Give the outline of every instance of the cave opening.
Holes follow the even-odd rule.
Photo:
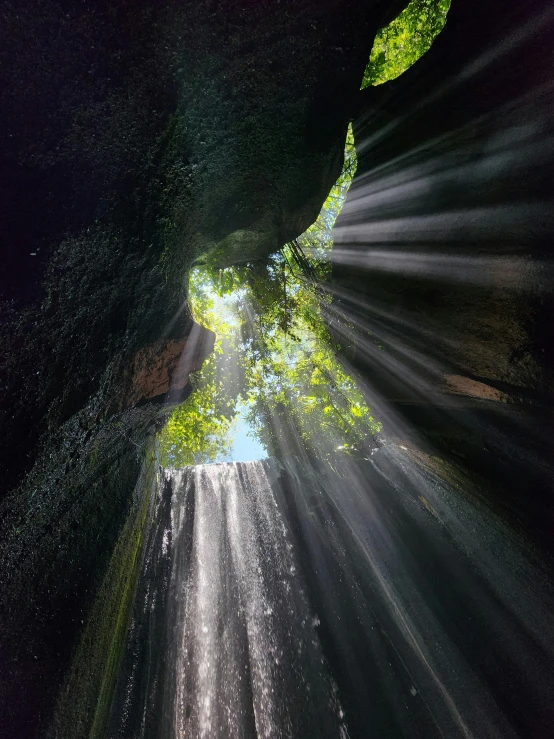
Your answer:
[[[5,4],[0,52],[0,248],[6,274],[0,277],[0,470],[6,490],[0,496],[0,734],[8,739],[251,739],[543,737],[551,734],[554,684],[552,438],[554,164],[552,11],[539,0],[351,0],[272,0],[225,2],[84,1],[77,6],[45,0],[34,8]]]
[[[333,227],[344,203],[356,170],[356,156],[351,126],[347,136],[342,172],[327,197],[318,217],[308,230],[264,262],[220,269],[204,264],[193,269],[189,281],[189,300],[195,321],[216,335],[214,351],[192,380],[194,391],[184,403],[174,410],[160,436],[161,457],[164,467],[182,467],[197,464],[244,461],[272,456],[278,458],[297,453],[295,446],[306,448],[317,457],[327,458],[339,452],[368,452],[380,428],[357,385],[338,358],[340,347],[332,338],[325,320],[325,307],[329,313],[330,297],[325,294],[325,278],[329,275]]]

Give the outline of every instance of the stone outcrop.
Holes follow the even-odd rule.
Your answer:
[[[2,501],[0,505],[0,622],[3,670],[0,679],[0,735],[43,738],[74,649],[125,523],[143,457],[168,409],[188,392],[186,381],[190,367],[175,368],[176,357],[195,329],[186,305],[188,272],[196,259],[223,265],[263,257],[306,229],[315,218],[340,168],[347,124],[376,29],[406,3],[326,0],[212,2],[87,0],[76,5],[61,0],[41,0],[35,3],[3,3],[0,44],[0,260],[3,266],[0,287],[0,393]],[[156,402],[169,389],[169,405]]]
[[[79,411],[100,388],[115,391],[136,354],[157,341],[170,324],[168,339],[181,340],[191,328],[185,302],[188,269],[195,260],[210,258],[219,265],[263,257],[309,227],[340,170],[346,126],[376,29],[402,2],[347,3],[303,1],[293,9],[275,0],[258,3],[166,2],[85,2],[73,9],[49,0],[31,6],[5,6],[0,52],[0,148],[3,238],[0,257],[5,270],[0,289],[2,316],[2,422],[12,446],[24,438],[26,450],[17,461],[12,452],[0,451],[0,467],[10,489],[32,465],[40,435]]]
[[[366,381],[371,406],[391,434],[415,438],[465,464],[466,473],[484,476],[493,504],[517,526],[523,525],[544,547],[551,548],[549,529],[552,519],[551,485],[553,365],[553,266],[550,240],[554,226],[552,121],[554,53],[544,41],[554,31],[554,15],[540,3],[453,1],[445,27],[428,53],[400,78],[360,93],[353,126],[359,161],[357,177],[337,224],[333,271],[336,305],[354,329],[335,324],[349,357]]]
[[[213,350],[215,335],[199,329],[192,331],[186,340],[161,340],[139,351],[134,358],[130,386],[125,398],[124,405],[130,407],[158,400],[162,403],[171,391],[172,395],[182,394],[189,382],[190,374],[200,369],[206,357]]]

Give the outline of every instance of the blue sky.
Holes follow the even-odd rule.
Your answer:
[[[263,446],[249,434],[250,427],[243,418],[241,413],[236,423],[233,446],[230,457],[228,461],[243,462],[257,460],[267,458],[267,453]]]

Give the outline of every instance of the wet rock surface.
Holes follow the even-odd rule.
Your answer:
[[[533,5],[455,1],[445,31],[427,56],[394,84],[357,93],[374,34],[404,3],[286,2],[84,2],[78,6],[42,0],[38,3],[2,4],[0,112],[1,325],[0,390],[2,501],[0,505],[0,660],[0,735],[19,739],[45,737],[79,642],[101,631],[87,630],[107,573],[130,561],[142,528],[126,529],[146,488],[136,488],[145,459],[152,461],[153,436],[168,409],[188,392],[187,375],[209,349],[210,334],[195,337],[202,349],[186,367],[179,366],[196,331],[186,306],[187,274],[195,261],[208,260],[219,266],[262,257],[309,227],[340,170],[347,122],[354,110],[360,175],[338,224],[334,292],[356,333],[356,346],[342,348],[374,391],[368,401],[392,438],[412,427],[443,453],[462,460],[504,516],[548,547],[551,523],[548,411],[552,387],[551,267],[548,261],[552,194],[552,47],[535,41],[552,26]],[[336,527],[332,505],[315,499],[308,504],[308,533],[316,537],[318,516],[330,532]],[[130,613],[113,609],[110,636],[120,638]],[[444,540],[433,529],[420,550],[444,553]],[[415,503],[418,516],[433,516],[441,500]],[[410,721],[383,712],[384,731]],[[501,697],[509,713],[518,695],[508,686]],[[457,578],[445,566],[440,577],[446,590]],[[456,638],[465,627],[461,616],[451,628]],[[453,602],[462,603],[464,594],[452,586]],[[403,500],[392,511],[404,523]],[[344,654],[329,657],[340,672]],[[347,617],[356,629],[356,603]],[[374,272],[359,266],[368,255]]]
[[[129,503],[140,469],[140,459],[164,412],[157,400],[174,377],[177,348],[189,342],[194,329],[186,304],[187,273],[195,260],[209,256],[223,264],[262,257],[301,232],[314,220],[340,168],[349,113],[376,30],[393,8],[382,3],[304,1],[292,7],[274,0],[258,3],[84,2],[76,6],[51,0],[36,3],[2,4],[0,56],[0,197],[2,279],[0,285],[0,416],[3,434],[0,457],[3,486],[0,513],[2,587],[0,625],[3,634],[0,734],[20,739],[44,735],[74,649],[129,511]],[[176,390],[188,393],[183,374]]]
[[[348,356],[367,383],[370,405],[391,434],[414,433],[488,480],[489,496],[517,528],[522,525],[551,552],[549,528],[552,522],[551,467],[553,443],[550,419],[553,393],[552,278],[554,271],[551,248],[554,150],[552,146],[553,54],[540,40],[552,31],[554,19],[541,3],[452,3],[444,30],[427,53],[400,78],[360,92],[358,114],[353,123],[358,159],[357,176],[336,226],[332,288],[339,309],[335,328]]]
[[[115,738],[185,736],[241,737],[260,736],[336,737],[347,732],[352,739],[366,739],[369,727],[379,735],[396,737],[541,736],[549,727],[554,658],[550,582],[535,554],[483,505],[482,491],[467,482],[464,471],[416,449],[387,442],[364,460],[338,454],[332,468],[304,455],[255,462],[205,465],[163,471],[139,583],[108,733]]]

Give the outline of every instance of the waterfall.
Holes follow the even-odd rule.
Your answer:
[[[155,525],[147,552],[142,587],[142,608],[132,627],[126,682],[122,695],[117,728],[112,727],[112,735],[169,738],[185,737],[210,739],[289,736],[322,738],[348,736],[334,685],[325,663],[317,631],[319,620],[309,604],[292,533],[283,514],[276,462],[266,461],[206,465],[165,471]]]
[[[162,472],[135,600],[134,613],[107,739],[323,739],[363,739],[382,736],[463,739],[518,737],[519,696],[532,690],[546,706],[553,688],[554,632],[550,618],[554,604],[545,575],[519,540],[493,513],[483,508],[468,482],[464,495],[424,459],[393,443],[377,449],[368,461],[337,455],[334,469],[307,457],[206,465]],[[537,716],[536,723],[550,720],[545,712]]]

